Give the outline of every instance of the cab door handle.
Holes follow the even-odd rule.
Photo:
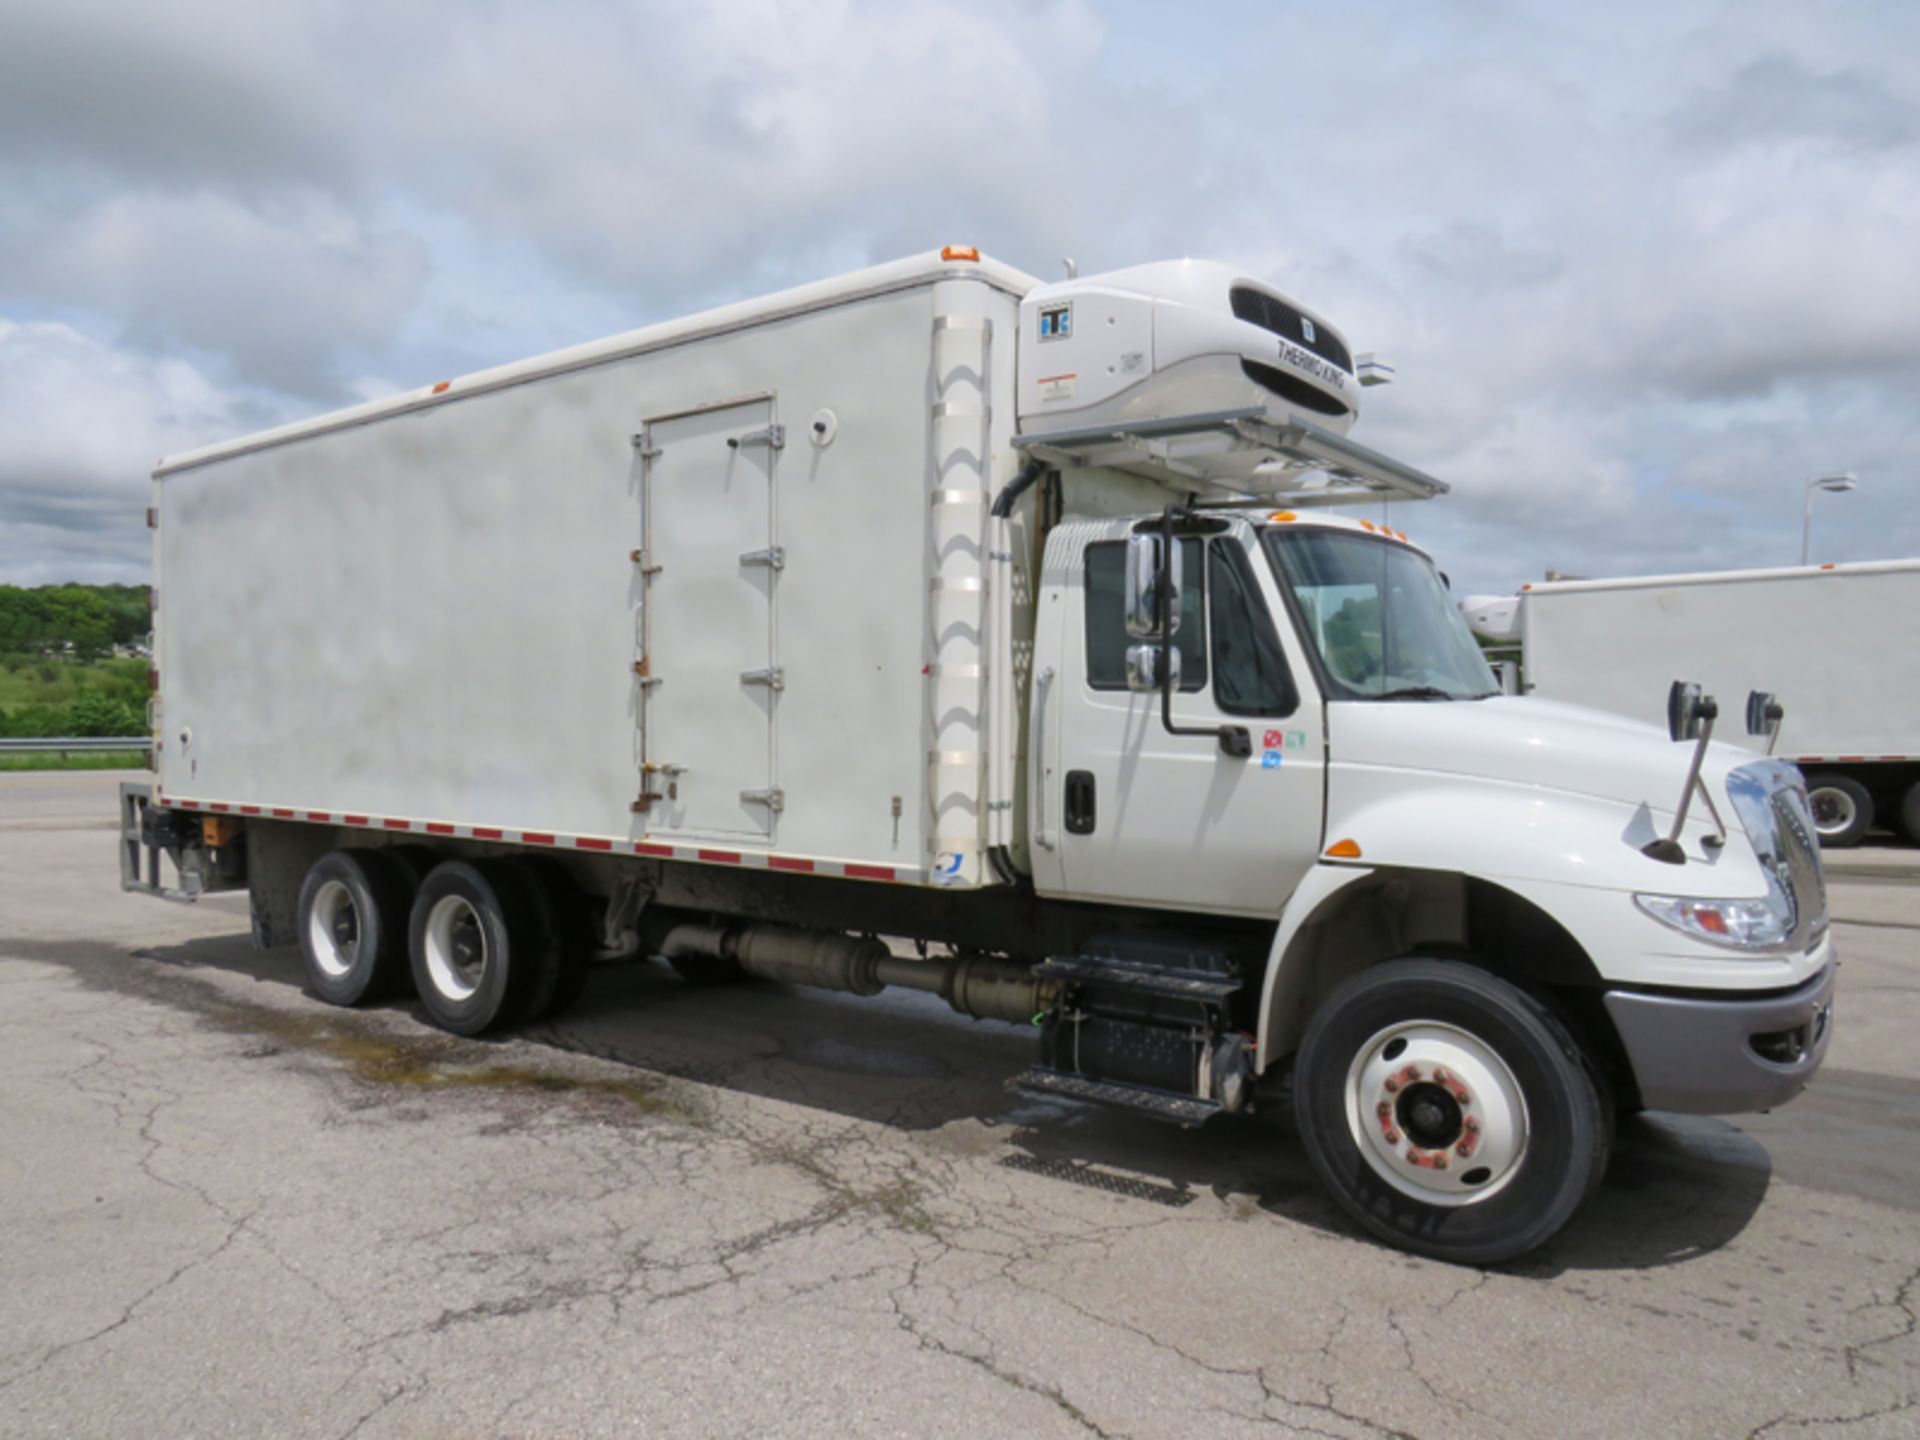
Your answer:
[[[1065,777],[1063,812],[1063,825],[1068,834],[1085,835],[1094,833],[1096,822],[1096,791],[1094,774],[1086,770],[1072,770]]]

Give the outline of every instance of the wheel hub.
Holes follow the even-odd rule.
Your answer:
[[[423,941],[428,978],[441,995],[455,1002],[465,1001],[478,991],[488,964],[486,937],[478,916],[467,900],[455,894],[441,897],[429,911]]]
[[[346,976],[357,962],[360,933],[357,910],[348,886],[338,879],[328,879],[314,895],[308,922],[309,947],[320,969],[326,976],[336,979]]]
[[[1349,1072],[1347,1107],[1354,1140],[1369,1167],[1398,1190],[1429,1203],[1451,1206],[1470,1204],[1496,1193],[1517,1171],[1527,1149],[1527,1112],[1518,1081],[1499,1054],[1477,1036],[1441,1022],[1413,1021],[1384,1029],[1360,1049]]]

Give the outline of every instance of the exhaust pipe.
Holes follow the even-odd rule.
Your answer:
[[[732,926],[690,923],[675,926],[663,938],[658,952],[668,958],[698,956],[737,963],[747,973],[776,982],[835,990],[870,997],[891,986],[938,994],[957,1014],[1024,1024],[1054,1005],[1060,982],[1037,980],[1024,964],[978,955],[923,961],[898,958],[878,939],[770,925]]]

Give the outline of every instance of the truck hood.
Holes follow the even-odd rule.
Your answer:
[[[1693,745],[1671,741],[1665,731],[1646,723],[1554,701],[1498,695],[1478,702],[1337,702],[1329,706],[1330,761],[1335,768],[1354,766],[1476,777],[1591,796],[1670,813],[1679,799]],[[1725,795],[1725,774],[1754,756],[1735,747],[1711,745],[1701,772],[1717,799]]]

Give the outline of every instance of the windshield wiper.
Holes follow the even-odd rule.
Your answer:
[[[1402,687],[1372,694],[1366,698],[1377,700],[1392,700],[1405,699],[1430,701],[1435,700],[1453,701],[1458,698],[1452,692],[1430,685]]]

